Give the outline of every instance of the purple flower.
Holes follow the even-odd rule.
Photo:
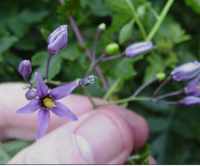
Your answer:
[[[26,105],[18,110],[17,109],[17,113],[31,113],[36,111],[39,110],[38,115],[38,125],[39,127],[37,133],[37,138],[39,138],[44,135],[47,130],[50,117],[50,111],[57,115],[61,117],[65,117],[72,120],[77,120],[77,118],[75,114],[71,112],[69,108],[57,101],[58,100],[71,94],[72,91],[79,86],[79,80],[71,82],[72,83],[64,84],[62,85],[50,90],[46,84],[44,82],[41,75],[37,72],[35,75],[36,85],[36,92],[37,96],[33,99]]]
[[[18,71],[24,79],[24,80],[28,80],[27,79],[30,75],[32,72],[32,66],[30,60],[25,60],[21,61],[18,67]]]
[[[200,97],[190,96],[188,96],[184,98],[180,101],[180,103],[188,106],[193,105],[200,104]]]
[[[29,89],[25,94],[26,99],[30,100],[34,99],[37,95],[36,91],[32,89]]]
[[[198,77],[188,83],[187,85],[184,89],[185,93],[188,95],[196,96],[200,96],[200,77]]]
[[[49,35],[48,40],[48,51],[50,55],[55,55],[63,48],[67,45],[67,40],[68,34],[67,29],[67,25],[62,25],[57,28]]]
[[[154,47],[152,42],[150,41],[146,41],[148,42],[140,42],[133,44],[132,44],[125,49],[125,55],[128,57],[134,57],[140,54],[146,53],[147,52],[153,49]]]
[[[189,80],[195,78],[200,72],[200,63],[197,61],[193,61],[195,62],[190,62],[182,65],[174,69],[171,73],[172,78],[177,81]]]

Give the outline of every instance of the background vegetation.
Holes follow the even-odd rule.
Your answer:
[[[119,43],[122,51],[129,44],[134,42],[146,40],[154,25],[159,20],[159,16],[167,1],[165,0],[129,0],[130,4],[125,0],[65,0],[65,5],[60,5],[59,1],[41,0],[34,1],[30,0],[8,0],[0,2],[0,82],[11,82],[22,81],[16,70],[19,62],[24,58],[31,59],[35,69],[39,67],[43,72],[46,55],[47,36],[54,28],[61,24],[69,24],[68,15],[73,15],[86,39],[86,47],[91,47],[97,26],[102,22],[106,23],[107,27],[103,33],[97,45],[97,56],[101,54],[108,43],[115,42]],[[199,31],[200,23],[200,0],[174,0],[171,8],[152,40],[155,44],[156,48],[152,53],[133,59],[114,60],[113,62],[103,63],[101,67],[111,87],[117,81],[117,87],[109,98],[113,100],[130,96],[138,86],[154,77],[157,72],[164,72],[168,75],[176,65],[195,60],[200,59],[200,35]],[[195,164],[200,163],[200,114],[199,107],[188,108],[171,106],[164,102],[157,103],[136,101],[138,102],[129,102],[127,107],[143,115],[149,123],[151,130],[151,136],[148,142],[150,151],[159,164]],[[53,80],[66,82],[76,78],[83,77],[88,68],[90,63],[86,57],[84,49],[80,47],[74,35],[73,31],[69,27],[69,42],[68,47],[61,52],[53,61],[50,76]],[[30,143],[18,140],[4,141],[0,146],[0,162],[4,163],[21,149]],[[102,96],[106,93],[101,87],[100,81],[98,84],[87,88],[91,95],[98,96]],[[144,95],[151,96],[153,92],[161,82],[156,82],[145,91]],[[172,82],[160,93],[165,93],[179,88],[179,85]],[[138,26],[137,19],[139,19],[144,29],[142,32],[140,26]]]

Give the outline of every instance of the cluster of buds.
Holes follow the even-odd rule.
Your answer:
[[[184,92],[186,96],[179,102],[182,104],[187,105],[191,105],[200,104],[200,62],[196,61],[192,62],[190,62],[182,65],[174,69],[171,73],[172,78],[176,81],[185,81],[186,83],[186,85],[184,89]]]
[[[32,72],[32,66],[30,60],[22,60],[18,67],[18,71],[24,80],[30,84],[29,88],[25,94],[26,99],[29,100],[29,103],[17,110],[17,113],[29,113],[34,112],[38,110],[38,125],[37,138],[42,137],[47,131],[50,118],[50,112],[56,114],[57,116],[72,120],[78,120],[77,116],[67,107],[58,101],[59,100],[70,95],[75,89],[81,86],[86,86],[90,84],[94,84],[97,77],[90,75],[82,79],[77,79],[69,83],[65,83],[54,88],[51,90],[43,79],[41,74],[38,72],[35,73],[35,85],[33,85],[29,79]],[[62,25],[57,28],[49,35],[48,40],[48,49],[49,57],[58,54],[60,50],[64,48],[67,44],[67,25]],[[47,65],[47,70],[49,70],[49,65]]]

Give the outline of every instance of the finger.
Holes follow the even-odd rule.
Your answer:
[[[2,121],[0,121],[0,135],[5,138],[11,138],[32,139],[34,138],[37,126],[36,119],[37,119],[35,114],[24,115],[20,114],[15,114],[16,108],[19,108],[27,102],[24,96],[23,84],[16,84],[10,83],[12,84],[5,84],[0,85],[0,92],[7,92],[6,94],[10,97],[6,97],[0,96],[1,101],[0,104],[2,106],[0,112],[0,118],[2,118]],[[113,112],[117,112],[121,117],[127,121],[132,130],[132,132],[135,136],[135,150],[143,146],[148,136],[148,129],[146,121],[140,116],[123,108],[116,106],[108,106],[107,110],[112,110]],[[71,95],[63,100],[63,103],[67,105],[77,116],[82,115],[87,112],[92,111],[92,105],[87,97]],[[56,128],[62,124],[66,123],[68,121],[65,119],[56,117],[52,114],[49,128],[49,132]],[[99,104],[106,103],[101,100],[95,99],[95,103]],[[10,100],[15,102],[14,104],[10,104]],[[5,94],[5,93],[0,93],[0,95]]]
[[[26,85],[21,83],[8,83],[4,84],[1,84],[0,87],[0,122],[0,137],[1,139],[12,138],[33,139],[36,131],[37,125],[37,115],[36,113],[30,114],[16,114],[16,110],[24,105],[28,102],[25,98],[25,89],[24,89]],[[76,96],[72,95],[67,97],[61,101],[66,105],[78,116],[82,115],[86,112],[91,111],[92,107],[92,106],[89,99],[85,97],[81,96]],[[67,119],[58,117],[52,114],[50,123],[49,130],[50,131],[67,122],[69,121]],[[103,101],[98,99],[94,100],[99,103],[103,103]]]
[[[80,117],[79,121],[74,122],[70,122],[63,126],[50,133],[29,147],[25,149],[16,155],[8,164],[49,164],[47,163],[56,164],[120,164],[124,163],[127,159],[133,148],[134,144],[134,138],[130,127],[128,123],[117,113],[107,109],[105,106],[96,110],[87,113]]]

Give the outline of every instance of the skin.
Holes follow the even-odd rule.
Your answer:
[[[59,118],[52,114],[48,133],[31,145],[19,152],[8,164],[90,164],[122,164],[126,162],[129,155],[143,146],[147,139],[149,131],[147,123],[142,117],[135,113],[124,108],[114,105],[109,105],[99,106],[94,110],[90,102],[87,97],[75,95],[70,95],[61,101],[67,106],[78,116],[79,120],[77,121],[69,121],[63,118]],[[22,106],[27,103],[27,101],[24,96],[25,91],[24,89],[25,85],[20,83],[7,83],[0,85],[0,139],[5,140],[11,138],[16,138],[26,140],[33,140],[34,138],[37,127],[37,112],[30,114],[16,114],[15,111]],[[99,99],[95,99],[95,101],[98,105],[106,103]],[[156,164],[152,157],[148,160],[152,164]]]

